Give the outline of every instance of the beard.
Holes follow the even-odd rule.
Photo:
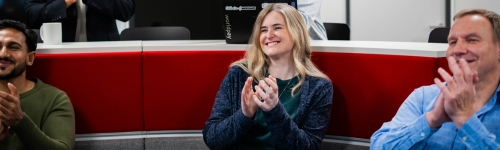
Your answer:
[[[19,76],[23,74],[26,69],[27,64],[25,63],[27,62],[24,62],[22,63],[17,66],[9,73],[5,75],[0,75],[0,80],[9,80]]]

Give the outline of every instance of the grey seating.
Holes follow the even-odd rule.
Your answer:
[[[350,40],[350,29],[348,25],[343,23],[323,23],[326,31],[327,33],[327,39],[330,40]]]
[[[429,35],[428,43],[448,43],[447,39],[450,31],[450,28],[448,27],[444,27],[440,28],[436,28],[431,31]]]

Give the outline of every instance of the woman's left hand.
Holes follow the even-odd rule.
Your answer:
[[[258,85],[255,86],[255,93],[260,95],[263,101],[260,100],[257,95],[253,95],[253,98],[255,102],[262,110],[267,112],[271,110],[278,104],[279,100],[278,88],[276,79],[270,75],[266,78],[264,80],[260,80]]]

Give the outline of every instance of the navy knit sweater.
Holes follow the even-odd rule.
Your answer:
[[[281,103],[278,103],[275,108],[268,112],[264,112],[268,126],[277,149],[284,149],[288,150],[295,149],[318,149],[326,132],[330,118],[333,92],[332,84],[327,79],[309,76],[306,76],[305,82],[301,85],[301,98],[296,118],[292,120]],[[238,66],[232,66],[224,79],[216,96],[215,102],[210,116],[203,130],[203,135],[206,145],[211,149],[239,149],[241,144],[245,136],[254,124],[254,120],[246,117],[241,110],[241,92],[245,82],[249,75],[242,69]]]

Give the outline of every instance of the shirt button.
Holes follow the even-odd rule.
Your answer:
[[[420,135],[423,137],[425,136],[425,133],[422,132]]]
[[[466,141],[467,137],[463,137],[462,140],[465,141]]]

